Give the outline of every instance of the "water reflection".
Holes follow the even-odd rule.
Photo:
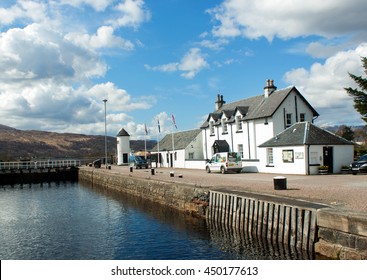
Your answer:
[[[214,224],[207,225],[205,220],[193,217],[184,213],[138,197],[115,192],[74,182],[60,182],[28,185],[4,186],[0,190],[0,259],[122,259],[135,259],[139,260],[162,259],[301,259],[306,258],[286,248],[278,248]]]
[[[308,260],[313,259],[313,255],[308,252],[280,243],[267,240],[262,238],[258,238],[238,229],[230,228],[224,225],[219,224],[212,221],[208,221],[208,226],[212,242],[222,250],[235,256],[246,256],[246,259],[263,260]]]

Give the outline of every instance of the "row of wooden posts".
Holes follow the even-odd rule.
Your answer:
[[[311,209],[303,208],[296,206],[282,204],[270,201],[266,201],[254,198],[243,197],[239,195],[235,194],[214,191],[210,191],[210,196],[207,217],[210,222],[220,223],[224,226],[235,229],[244,234],[250,235],[259,239],[265,239],[269,242],[281,244],[285,244],[292,247],[310,252],[313,252],[316,235],[316,209]]]

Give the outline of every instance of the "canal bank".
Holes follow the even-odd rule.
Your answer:
[[[153,174],[150,170],[136,170],[130,171],[128,167],[117,167],[113,166],[111,170],[82,167],[79,172],[79,180],[85,180],[101,187],[125,192],[168,205],[194,214],[201,215],[205,214],[209,222],[237,230],[243,231],[243,234],[250,234],[260,239],[265,239],[273,245],[280,243],[287,246],[299,248],[334,259],[367,259],[367,218],[363,209],[356,211],[353,207],[363,207],[363,200],[366,193],[365,178],[353,176],[351,178],[330,176],[324,183],[324,176],[294,176],[289,178],[288,190],[280,192],[274,191],[271,178],[268,174],[234,174],[228,175],[206,174],[202,171],[192,170],[175,170],[173,177],[169,169],[156,169]],[[328,193],[325,186],[334,180],[333,186],[338,188]],[[362,199],[362,203],[355,203],[348,205],[350,198],[357,199]],[[208,205],[205,199],[210,192],[211,199]],[[349,195],[341,195],[345,188]],[[348,184],[343,187],[343,179]],[[338,190],[340,197],[334,196]],[[306,189],[311,192],[308,195]]]

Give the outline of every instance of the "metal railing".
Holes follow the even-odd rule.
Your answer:
[[[0,170],[14,170],[33,169],[57,168],[59,168],[79,167],[81,164],[81,160],[76,160],[72,159],[74,160],[58,160],[36,161],[30,161],[8,162],[0,162]]]

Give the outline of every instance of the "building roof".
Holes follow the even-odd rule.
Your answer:
[[[124,136],[130,136],[126,131],[126,130],[122,128],[117,135],[117,137]]]
[[[353,145],[353,143],[345,139],[330,132],[320,128],[308,122],[299,122],[301,123],[296,123],[269,140],[259,146],[260,147],[270,147],[291,146],[314,145]]]
[[[217,152],[227,152],[231,149],[229,149],[229,145],[226,140],[215,140],[213,146],[216,148]]]
[[[173,133],[174,145],[174,149],[176,150],[180,150],[184,149],[201,133],[201,129],[196,129],[192,130],[184,131]],[[159,147],[160,151],[171,151],[173,150],[172,143],[172,134],[167,134],[159,143]],[[158,150],[158,145],[156,145],[152,150],[153,152],[157,152]]]
[[[263,94],[245,99],[229,103],[225,103],[217,110],[209,114],[208,118],[206,120],[202,125],[201,128],[207,128],[209,125],[209,120],[211,116],[217,122],[214,124],[219,124],[220,116],[224,113],[228,119],[228,123],[235,121],[234,116],[237,110],[241,113],[243,117],[242,120],[251,120],[255,119],[271,117],[281,105],[283,102],[292,91],[295,91],[298,96],[307,104],[312,111],[314,116],[320,115],[317,112],[307,101],[294,86],[283,89],[274,91],[267,97]],[[229,119],[228,116],[231,112],[232,114]]]

